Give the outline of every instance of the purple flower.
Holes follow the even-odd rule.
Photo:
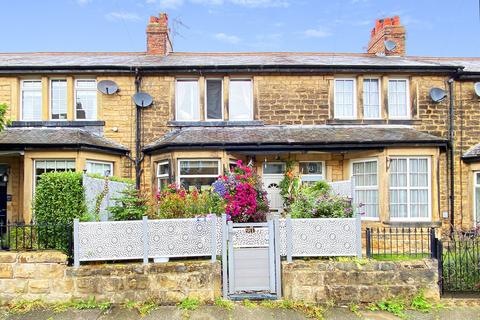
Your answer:
[[[223,198],[227,192],[227,189],[225,185],[222,180],[217,180],[212,184],[214,191],[215,192],[221,197]]]

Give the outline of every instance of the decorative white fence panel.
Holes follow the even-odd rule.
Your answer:
[[[222,218],[169,219],[161,220],[125,221],[90,222],[79,222],[75,219],[74,228],[74,256],[76,267],[82,261],[129,260],[142,259],[146,264],[149,258],[164,257],[190,257],[211,256],[212,260],[222,253],[224,242],[223,232],[226,232],[226,219]],[[280,255],[287,256],[287,260],[291,261],[292,257],[311,256],[361,256],[361,224],[360,215],[355,218],[315,219],[274,219]],[[234,229],[233,240],[237,247],[249,247],[268,246],[269,233],[267,228],[253,226],[254,230],[247,228]]]
[[[353,197],[353,191],[352,193],[353,187],[352,180],[343,180],[345,181],[341,181],[329,182],[330,187],[331,185],[332,191],[335,194],[348,197]]]

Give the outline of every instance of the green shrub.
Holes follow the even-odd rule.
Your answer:
[[[51,172],[42,174],[36,188],[33,203],[33,208],[36,222],[43,224],[52,224],[73,223],[73,219],[82,217],[86,212],[86,207],[85,203],[84,190],[82,184],[82,174],[73,172]]]
[[[143,216],[147,215],[149,209],[148,200],[146,196],[141,193],[133,187],[129,187],[119,193],[122,194],[117,198],[113,198],[117,203],[113,206],[106,208],[112,215],[112,219],[116,221],[133,220],[141,220]]]

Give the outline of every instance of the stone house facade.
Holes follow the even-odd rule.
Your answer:
[[[358,202],[364,203],[364,220],[369,224],[424,226],[454,225],[469,229],[480,219],[480,170],[479,123],[480,97],[475,92],[475,85],[480,79],[480,58],[443,58],[406,56],[405,30],[398,17],[377,20],[366,53],[183,53],[173,51],[168,34],[168,16],[151,17],[147,30],[147,51],[136,53],[40,53],[0,54],[0,103],[6,103],[11,124],[0,136],[0,174],[6,180],[0,188],[0,215],[6,221],[30,221],[35,181],[42,172],[54,170],[82,170],[102,174],[108,169],[112,175],[134,178],[136,172],[131,157],[135,156],[136,136],[136,108],[131,96],[138,90],[153,96],[153,105],[141,110],[141,147],[145,157],[142,163],[141,187],[154,193],[163,185],[173,182],[189,187],[207,187],[214,179],[238,160],[253,163],[263,180],[273,210],[282,211],[278,185],[289,162],[305,183],[324,179],[328,181],[351,181]],[[96,91],[96,84],[102,80],[113,80],[119,87],[118,93],[107,95]],[[430,95],[431,88],[441,88],[448,94],[442,101],[434,102]],[[450,164],[451,149],[455,157]]]

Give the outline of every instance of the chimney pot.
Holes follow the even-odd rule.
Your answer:
[[[172,51],[172,45],[169,36],[168,19],[168,15],[165,13],[160,13],[158,17],[151,16],[149,20],[146,31],[147,37],[147,49],[146,53],[150,55],[166,55]]]
[[[402,56],[405,55],[405,36],[406,34],[405,29],[400,23],[400,16],[395,16],[393,17],[388,17],[381,19],[376,19],[375,23],[375,27],[371,30],[371,37],[369,42],[367,51],[368,53],[390,55],[398,55]],[[396,48],[391,51],[386,51],[384,42],[388,40],[392,41],[396,43]]]

